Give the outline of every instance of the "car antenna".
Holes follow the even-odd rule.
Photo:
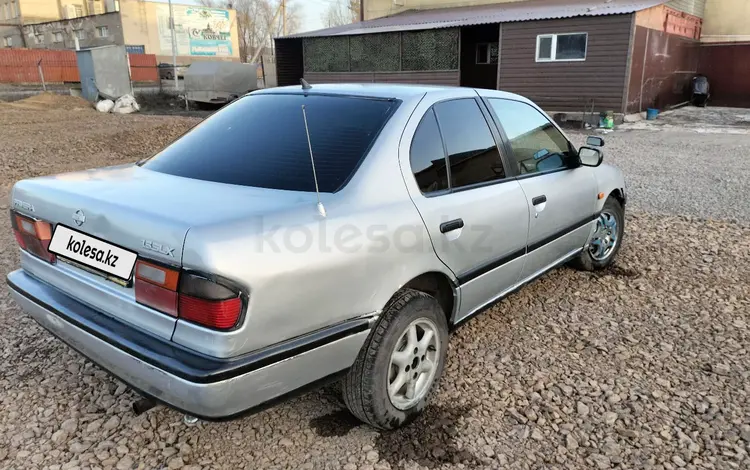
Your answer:
[[[307,139],[310,155],[317,198],[317,208],[319,213],[322,217],[326,217],[326,210],[320,199],[320,195],[313,153],[308,125],[305,105],[302,105],[302,111]],[[303,79],[303,88],[305,83]]]
[[[312,88],[312,86],[303,78],[300,79],[300,80],[302,87],[303,90],[308,90]]]

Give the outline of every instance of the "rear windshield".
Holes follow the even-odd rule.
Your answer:
[[[301,106],[305,105],[319,188],[321,192],[335,192],[343,186],[354,172],[370,146],[397,105],[396,101],[340,96],[288,94],[261,94],[244,97],[210,117],[146,162],[143,166],[148,169],[177,176],[223,183],[276,189],[315,192],[315,185]]]

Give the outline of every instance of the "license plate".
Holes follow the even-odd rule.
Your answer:
[[[58,223],[51,240],[49,251],[55,254],[78,262],[84,265],[101,271],[124,280],[129,280],[138,254],[100,239],[72,229]]]

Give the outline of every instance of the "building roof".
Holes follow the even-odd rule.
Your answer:
[[[285,36],[285,38],[296,38],[367,34],[414,30],[434,29],[473,25],[548,19],[625,14],[643,10],[666,2],[668,0],[530,0],[506,3],[461,7],[418,10],[410,10],[394,15],[351,24]]]

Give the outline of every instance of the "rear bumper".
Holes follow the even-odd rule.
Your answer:
[[[215,420],[231,418],[264,406],[345,372],[353,363],[369,332],[371,319],[356,319],[236,358],[218,359],[203,355],[143,332],[80,303],[59,290],[31,276],[21,269],[9,274],[7,280],[12,295],[21,308],[42,326],[84,356],[144,395],[184,412],[208,420]]]

